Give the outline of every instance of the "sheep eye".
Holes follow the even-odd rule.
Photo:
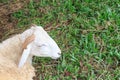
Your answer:
[[[38,47],[41,47],[41,45],[38,45]]]
[[[38,45],[38,47],[42,47],[47,45],[45,44],[41,44],[43,45]]]

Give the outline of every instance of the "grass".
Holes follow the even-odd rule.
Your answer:
[[[34,0],[30,0],[30,3],[23,9],[11,15],[18,20],[17,28],[24,28],[24,27],[29,25],[32,23],[46,27],[51,28],[49,32],[48,32],[54,39],[58,44],[60,47],[62,51],[62,56],[61,58],[57,60],[53,60],[49,58],[41,58],[35,57],[33,61],[33,65],[35,66],[37,71],[36,72],[37,78],[36,76],[35,80],[85,80],[120,80],[120,13],[120,1],[118,0],[112,0],[114,1],[108,0],[74,0],[76,1],[70,0]]]

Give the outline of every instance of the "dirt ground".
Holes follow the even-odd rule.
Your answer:
[[[12,13],[16,12],[21,9],[24,8],[25,4],[29,3],[29,0],[24,0],[26,1],[20,0],[15,0],[17,1],[11,0],[4,2],[0,1],[0,42],[9,37],[10,35],[18,33],[22,31],[21,29],[18,29],[16,25],[17,25],[18,21],[18,20],[12,17]]]
[[[29,0],[15,0],[17,1],[11,0],[6,1],[8,2],[4,2],[0,1],[0,42],[4,40],[5,40],[5,39],[10,37],[10,35],[16,34],[24,31],[24,29],[18,28],[17,24],[18,22],[18,20],[12,16],[13,13],[18,11],[19,10],[24,9],[25,5],[29,3],[31,1]],[[46,24],[45,29],[47,31],[51,31],[49,30],[55,29],[51,27],[51,22],[50,24]],[[24,26],[24,28],[28,28],[27,27],[33,24],[29,24],[29,25]],[[63,24],[67,24],[70,22],[68,21],[64,22],[63,23]],[[59,27],[60,25],[61,24],[57,24],[55,28]]]

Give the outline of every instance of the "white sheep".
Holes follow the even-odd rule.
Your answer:
[[[57,44],[56,43],[47,33],[42,27],[38,26],[34,26],[32,27],[21,34],[16,35],[6,40],[1,43],[0,44],[0,80],[33,80],[34,75],[35,77],[34,69],[31,63],[32,62],[32,58],[33,56],[46,57],[51,57],[52,59],[56,59],[60,57],[61,53],[61,51]]]

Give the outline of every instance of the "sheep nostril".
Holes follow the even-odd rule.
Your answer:
[[[61,55],[60,51],[58,54],[59,55]]]

